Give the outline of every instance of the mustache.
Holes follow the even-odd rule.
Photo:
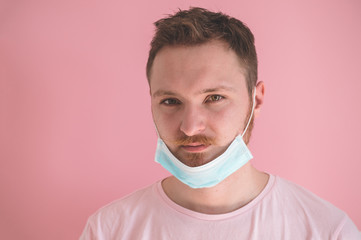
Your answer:
[[[187,136],[185,135],[174,141],[174,144],[179,145],[188,145],[194,143],[199,143],[205,145],[213,145],[216,143],[214,138],[211,138],[204,135]]]

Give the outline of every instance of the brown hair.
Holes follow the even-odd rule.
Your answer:
[[[151,42],[151,47],[146,67],[146,71],[148,82],[150,82],[151,70],[156,55],[164,46],[172,46],[179,45],[192,46],[204,43],[213,40],[220,40],[228,43],[230,48],[236,53],[246,71],[246,78],[249,95],[251,98],[253,88],[256,84],[257,80],[257,56],[254,41],[254,36],[248,27],[243,23],[237,19],[224,14],[220,12],[215,13],[202,8],[193,7],[188,10],[180,10],[173,15],[169,15],[167,18],[163,18],[155,22],[156,30],[155,34]]]

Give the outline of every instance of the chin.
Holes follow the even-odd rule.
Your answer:
[[[212,161],[216,158],[218,157],[218,155],[213,157],[209,156],[206,156],[209,154],[203,153],[190,153],[185,156],[183,163],[190,167],[198,167],[206,164]]]
[[[204,155],[204,153],[187,153],[180,157],[177,157],[181,162],[190,167],[197,167],[205,164]]]

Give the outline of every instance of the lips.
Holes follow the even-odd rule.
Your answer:
[[[183,145],[180,147],[184,150],[188,152],[201,152],[208,148],[209,145],[207,145],[199,143],[190,143],[192,144]]]

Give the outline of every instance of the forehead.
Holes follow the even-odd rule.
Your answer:
[[[241,88],[245,87],[245,71],[241,64],[239,59],[235,52],[231,49],[225,43],[217,41],[214,41],[194,46],[168,46],[161,49],[155,58],[150,79],[150,85],[152,93],[159,90],[173,90],[202,91],[202,89],[216,88],[222,86],[229,88]]]

